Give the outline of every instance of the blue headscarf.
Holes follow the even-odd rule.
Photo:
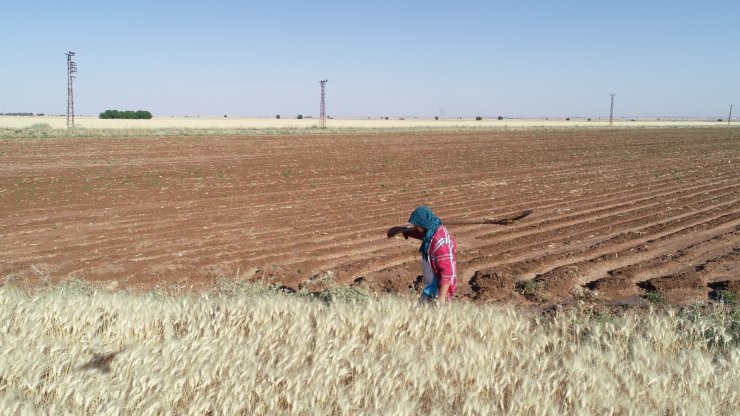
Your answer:
[[[419,250],[424,260],[428,261],[428,249],[433,236],[442,223],[440,219],[435,215],[429,207],[425,205],[421,205],[414,210],[411,214],[408,221],[410,223],[425,228],[426,230],[425,236]]]

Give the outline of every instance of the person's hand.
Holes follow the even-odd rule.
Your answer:
[[[390,228],[389,228],[387,232],[387,238],[391,238],[400,233],[403,233],[404,236],[407,240],[408,236],[406,232],[410,231],[410,228],[406,226],[395,226]]]
[[[426,232],[424,228],[414,225],[407,225],[403,226],[395,226],[388,229],[387,233],[388,239],[400,233],[402,233],[405,239],[411,237],[416,239],[423,240]]]

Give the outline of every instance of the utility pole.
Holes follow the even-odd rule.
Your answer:
[[[730,125],[732,114],[733,105],[731,104],[730,106],[728,120],[728,126],[730,126]]]
[[[610,94],[611,98],[610,115],[609,121],[609,125],[612,126],[613,120],[613,114],[614,102],[614,98],[615,94],[613,93]]]
[[[67,57],[67,80],[68,88],[67,111],[67,128],[74,128],[74,111],[73,88],[73,81],[76,76],[77,70],[76,63],[71,59],[76,54],[70,50],[66,55]]]
[[[320,80],[321,90],[320,113],[320,121],[319,126],[322,130],[326,128],[326,117],[325,94],[325,85],[328,80]]]

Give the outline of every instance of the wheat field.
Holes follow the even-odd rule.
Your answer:
[[[201,294],[109,292],[70,282],[33,293],[10,285],[0,286],[0,413],[11,415],[153,415],[176,414],[211,415],[380,415],[498,415],[616,414],[621,415],[735,414],[740,404],[740,313],[735,305],[603,314],[584,308],[541,314],[505,306],[483,306],[460,302],[444,308],[418,307],[411,298],[377,297],[345,288],[316,299],[306,294],[289,295],[259,287],[231,284]]]

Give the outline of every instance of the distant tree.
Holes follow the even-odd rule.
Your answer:
[[[45,115],[43,113],[39,113],[35,114],[36,113],[30,113],[22,112],[20,113],[0,113],[0,115],[13,116],[41,116]]]
[[[124,111],[114,110],[107,110],[99,114],[99,119],[151,119],[152,115],[149,111],[145,111],[141,110],[135,111],[128,110]]]
[[[276,116],[276,119],[280,119],[280,115],[278,113]]]
[[[303,115],[302,114],[298,114],[297,117],[297,119],[303,119]]]
[[[498,116],[497,119],[498,120],[500,121],[504,119],[503,116]]]
[[[480,121],[484,118],[480,116],[476,116],[475,119],[476,121]]]
[[[435,116],[435,120],[439,120],[439,117],[437,116]]]

